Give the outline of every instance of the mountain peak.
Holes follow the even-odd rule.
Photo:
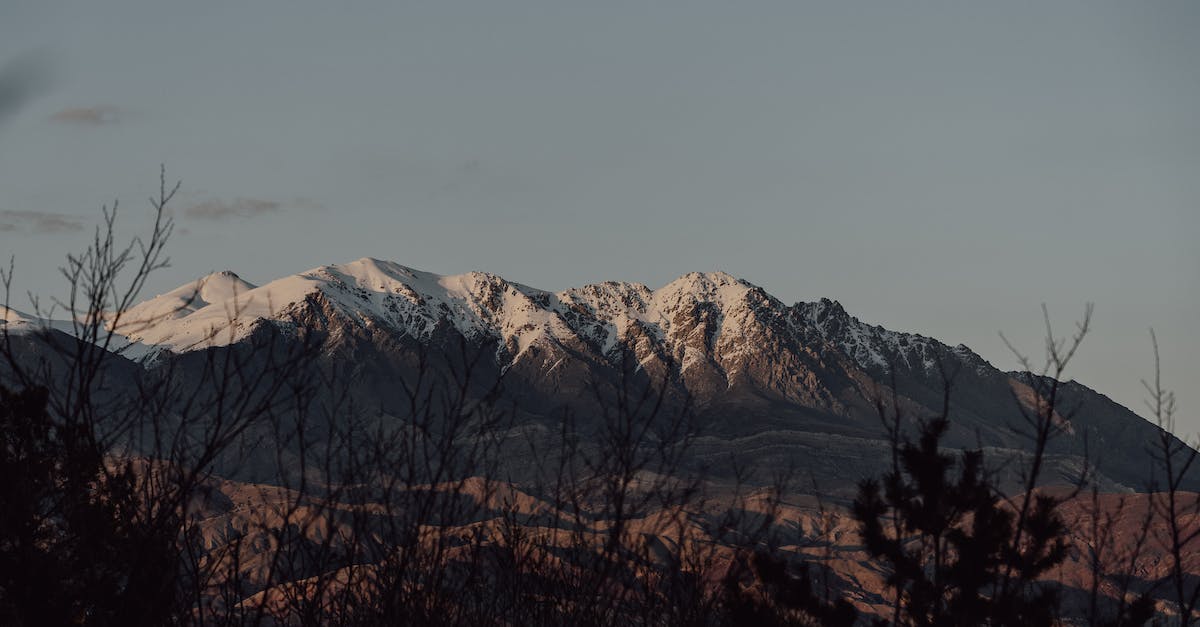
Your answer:
[[[756,287],[748,282],[723,272],[691,272],[681,276],[673,281],[655,291],[655,295],[680,294],[690,294],[706,300],[717,299],[725,300],[726,298],[739,296],[745,292]]]
[[[204,304],[221,301],[232,297],[237,294],[253,290],[256,286],[244,280],[237,274],[230,270],[222,270],[208,274],[189,286],[187,285],[179,287],[176,291],[182,290],[186,292],[189,288],[195,293]]]
[[[748,284],[743,280],[739,279],[727,273],[721,271],[703,272],[694,271],[684,274],[667,285],[681,284],[723,286],[739,284]]]
[[[121,314],[121,325],[132,323],[140,326],[153,325],[165,320],[185,317],[213,303],[221,303],[240,295],[255,290],[256,286],[242,279],[231,270],[222,270],[214,272],[136,305]]]
[[[846,314],[845,309],[839,301],[823,297],[818,301],[822,307],[836,314]]]

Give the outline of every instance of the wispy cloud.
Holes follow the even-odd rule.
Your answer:
[[[51,120],[59,123],[86,126],[98,126],[118,123],[122,119],[121,110],[111,106],[91,106],[87,107],[75,107],[62,110],[51,116]]]
[[[45,234],[80,231],[85,227],[84,220],[76,216],[51,212],[33,211],[19,211],[5,210],[0,212],[0,231],[14,232],[18,231],[40,234]]]
[[[231,201],[217,200],[207,200],[191,206],[183,210],[183,215],[189,218],[209,220],[222,220],[232,218],[245,218],[279,211],[283,205],[278,201],[248,198],[238,198]]]
[[[52,72],[51,64],[46,54],[27,54],[0,65],[0,123],[21,109],[26,103],[48,87]]]

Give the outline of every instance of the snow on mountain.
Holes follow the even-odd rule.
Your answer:
[[[29,320],[29,316],[15,309],[2,306],[0,306],[0,323],[9,324],[18,324],[25,323]]]
[[[10,308],[0,305],[0,324],[3,324],[9,333],[23,333],[41,326],[36,318],[12,308]]]
[[[383,322],[401,333],[420,339],[428,338],[440,323],[447,323],[467,338],[490,337],[501,340],[515,359],[535,343],[565,341],[573,337],[573,332],[556,312],[548,307],[554,297],[547,292],[510,282],[494,274],[479,272],[442,276],[371,258],[365,258],[347,264],[327,266],[309,271],[306,275],[323,282],[318,289],[345,312],[364,322]]]
[[[221,334],[222,329],[238,328],[241,322],[267,317],[272,313],[265,294],[256,294],[256,298],[248,298],[258,289],[228,270],[214,273],[143,302],[123,312],[109,315],[109,328],[133,342],[181,351],[213,344],[226,344],[242,337],[235,334]],[[260,306],[265,299],[268,303],[266,307]]]
[[[0,305],[0,324],[4,324],[8,332],[14,334],[53,330],[71,335],[75,335],[75,327],[70,320],[44,318]]]
[[[865,323],[847,313],[839,302],[825,298],[809,303],[797,303],[793,308],[792,317],[793,323],[801,333],[815,334],[819,338],[832,344],[856,362],[859,367],[887,372],[894,364],[916,372],[931,373],[937,372],[938,360],[944,355],[951,354],[957,359],[978,369],[987,365],[984,360],[964,345],[949,347],[935,339],[918,334],[893,331],[880,326]]]
[[[942,344],[923,336],[899,333],[862,323],[828,299],[789,307],[755,285],[722,272],[689,273],[655,290],[634,282],[604,282],[552,293],[512,282],[491,273],[477,272],[444,276],[377,259],[365,258],[349,263],[323,266],[256,287],[231,272],[215,273],[137,305],[121,315],[116,330],[131,341],[178,351],[237,342],[264,320],[282,320],[308,307],[315,296],[328,303],[352,324],[383,329],[395,334],[427,341],[440,328],[452,328],[469,339],[490,339],[499,342],[497,360],[513,364],[533,346],[589,348],[601,357],[610,357],[620,346],[633,351],[642,362],[667,357],[683,371],[704,363],[720,369],[739,368],[738,363],[773,337],[789,336],[803,344],[828,342],[862,366],[886,369],[893,359],[926,372],[935,365]]]
[[[569,289],[554,296],[561,305],[560,314],[573,321],[572,326],[581,337],[600,343],[602,354],[609,354],[618,343],[629,338],[631,333],[640,330],[651,340],[665,343],[683,370],[705,358],[712,349],[720,347],[727,352],[746,348],[746,329],[752,322],[752,309],[749,304],[762,289],[724,273],[689,273],[654,291],[639,283],[610,282]],[[695,325],[697,315],[704,317],[709,324]],[[783,303],[773,302],[782,310]]]
[[[127,310],[126,317],[138,320],[160,320],[181,318],[197,311],[213,303],[224,302],[257,287],[243,280],[231,271],[220,271],[203,277],[195,282],[180,287],[141,303]]]
[[[70,337],[76,337],[80,334],[87,334],[91,332],[87,324],[77,324],[68,319],[57,319],[45,318],[21,312],[17,310],[0,306],[0,324],[5,332],[13,336],[41,332],[58,332]],[[101,345],[111,352],[133,360],[140,360],[164,350],[162,347],[147,345],[131,339],[121,333],[97,329],[96,343]]]
[[[632,326],[637,325],[650,330],[655,337],[661,338],[661,323],[651,313],[650,302],[654,294],[648,287],[639,283],[616,282],[612,281],[565,290],[555,295],[555,309],[582,338],[600,346],[600,354],[607,355],[616,348],[621,340],[627,337]]]
[[[517,340],[517,354],[541,336],[568,334],[564,323],[533,300],[544,300],[545,293],[512,283],[494,275],[478,272],[449,276],[441,276],[374,259],[365,258],[346,264],[323,266],[256,287],[231,273],[213,274],[138,305],[123,314],[117,330],[138,341],[167,346],[177,351],[228,344],[240,340],[261,320],[279,319],[305,305],[307,298],[320,295],[354,323],[369,325],[385,325],[396,331],[420,338],[426,337],[444,320],[469,338],[487,333]]]

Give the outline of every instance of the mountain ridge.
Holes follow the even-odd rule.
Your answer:
[[[963,344],[951,346],[921,334],[897,332],[859,320],[830,298],[788,305],[751,282],[720,272],[691,272],[655,289],[640,283],[607,281],[551,293],[486,272],[441,275],[378,259],[364,258],[347,263],[321,266],[255,286],[229,271],[217,272],[139,303],[108,321],[125,355],[152,369],[157,361],[237,345],[258,332],[272,329],[287,337],[300,329],[323,334],[325,368],[354,372],[356,401],[386,413],[403,411],[394,382],[412,375],[417,352],[449,353],[456,346],[471,346],[487,355],[485,376],[504,377],[507,394],[529,420],[550,426],[565,409],[580,415],[596,415],[595,390],[616,388],[629,375],[660,384],[666,399],[689,406],[706,436],[696,457],[718,465],[738,459],[771,468],[797,467],[847,495],[857,480],[884,472],[877,451],[884,442],[877,403],[899,405],[908,424],[941,412],[946,382],[953,379],[952,427],[945,441],[950,448],[984,448],[1016,460],[1028,445],[1020,434],[1020,409],[1038,401],[1038,380],[1029,374],[1002,372]],[[1104,480],[1111,489],[1142,490],[1145,453],[1136,443],[1154,437],[1156,426],[1080,383],[1062,387],[1081,411],[1062,418],[1068,428],[1049,450],[1052,482],[1069,483],[1086,461],[1089,438],[1125,447],[1105,451]]]
[[[655,290],[639,282],[605,281],[554,292],[531,287],[488,272],[476,271],[444,276],[368,256],[349,263],[325,265],[256,286],[227,271],[213,273],[136,305],[123,314],[126,331],[115,329],[135,340],[186,350],[232,341],[226,335],[212,334],[205,324],[222,329],[222,318],[237,316],[243,323],[276,318],[318,291],[351,317],[385,322],[416,337],[425,337],[443,314],[466,336],[489,330],[505,339],[532,340],[537,338],[518,338],[531,323],[540,330],[567,331],[600,344],[602,354],[615,348],[616,340],[637,324],[658,338],[670,338],[673,318],[684,309],[714,305],[711,329],[717,337],[743,331],[742,324],[726,330],[724,320],[732,308],[735,322],[749,322],[756,312],[738,308],[749,298],[754,306],[771,308],[773,314],[788,314],[794,327],[807,327],[811,337],[840,342],[861,366],[887,367],[888,360],[867,341],[889,344],[903,357],[912,357],[906,350],[909,344],[923,347],[934,339],[919,334],[900,332],[865,323],[846,313],[839,302],[825,298],[787,305],[752,282],[721,272],[689,272]],[[222,288],[219,299],[211,298],[213,277],[227,277],[239,283],[235,289]],[[138,326],[156,326],[152,334],[134,329]]]

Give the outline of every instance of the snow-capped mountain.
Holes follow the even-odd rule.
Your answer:
[[[1027,445],[1016,428],[1020,403],[1035,402],[1031,378],[999,371],[965,346],[950,347],[934,339],[863,323],[830,299],[787,305],[753,284],[723,273],[690,273],[656,289],[638,283],[605,282],[552,293],[484,272],[440,275],[369,257],[348,263],[323,266],[256,286],[227,271],[215,273],[106,317],[124,355],[154,369],[163,358],[241,344],[261,330],[278,330],[285,338],[301,330],[319,333],[325,339],[323,358],[333,372],[352,372],[357,402],[389,414],[402,411],[394,382],[410,374],[405,361],[416,350],[443,352],[464,344],[485,352],[488,371],[505,379],[505,393],[529,419],[552,421],[566,407],[583,416],[594,409],[595,389],[612,386],[629,374],[663,382],[671,400],[687,399],[703,428],[694,448],[698,461],[719,465],[740,457],[773,467],[800,467],[830,485],[852,487],[856,478],[879,474],[884,446],[875,400],[895,396],[911,420],[940,410],[945,376],[954,376],[952,446],[982,446],[1003,455],[1020,456]],[[1064,482],[1080,468],[1084,448],[1106,442],[1135,442],[1153,437],[1153,427],[1128,410],[1075,383],[1067,391],[1081,409],[1069,418],[1068,434],[1054,443],[1050,465]],[[1115,447],[1098,465],[1111,483],[1136,489],[1144,471],[1144,447]],[[4,316],[9,329],[29,328],[37,322],[9,311]]]
[[[502,347],[495,357],[507,367],[521,360],[532,346],[586,348],[606,358],[623,349],[632,350],[642,359],[669,362],[682,371],[708,363],[736,368],[738,356],[758,352],[757,341],[830,342],[862,368],[888,368],[891,359],[910,367],[933,368],[941,345],[931,339],[864,324],[846,314],[838,303],[827,300],[788,306],[751,283],[720,272],[687,274],[656,290],[639,283],[607,282],[550,293],[483,272],[443,276],[376,259],[365,258],[345,264],[323,266],[256,287],[229,271],[214,273],[137,305],[122,314],[115,330],[135,341],[181,351],[236,342],[258,325],[270,321],[286,321],[318,303],[340,313],[350,325],[369,327],[427,342],[440,329],[452,329],[467,338],[496,340]]]
[[[116,355],[103,354],[102,402],[130,398],[141,408],[140,385],[180,385],[189,414],[179,422],[200,433],[219,420],[214,401],[249,378],[252,398],[273,382],[316,382],[249,422],[232,459],[214,460],[215,496],[203,498],[205,546],[216,552],[230,545],[261,547],[244,533],[269,533],[247,522],[260,513],[282,526],[271,483],[302,468],[304,480],[319,486],[339,472],[342,443],[320,468],[298,464],[303,452],[319,451],[335,428],[375,443],[375,425],[402,424],[417,413],[408,389],[420,389],[435,413],[460,410],[438,374],[420,380],[427,358],[466,372],[458,355],[470,355],[478,395],[464,382],[470,407],[479,399],[506,416],[487,426],[497,449],[480,468],[503,480],[503,494],[478,498],[551,511],[535,490],[560,468],[551,459],[564,445],[566,417],[573,419],[570,445],[585,451],[612,435],[594,428],[605,423],[618,387],[661,390],[661,413],[633,412],[648,425],[662,416],[687,415],[688,454],[663,472],[703,478],[705,491],[718,496],[770,486],[790,473],[792,496],[810,491],[843,506],[855,496],[859,480],[880,477],[891,469],[892,451],[875,402],[900,407],[908,434],[914,422],[942,411],[946,378],[953,378],[947,448],[981,448],[1000,489],[1012,493],[1026,489],[1019,470],[1028,467],[1032,442],[1021,434],[1021,418],[1050,382],[1029,373],[1003,373],[966,347],[864,323],[831,299],[786,304],[751,283],[724,273],[689,273],[661,287],[609,281],[551,293],[484,272],[440,275],[366,257],[254,285],[228,271],[211,274],[121,311],[103,314],[110,335],[99,337]],[[1159,436],[1156,427],[1104,396],[1072,381],[1056,387],[1061,432],[1048,443],[1039,484],[1061,487],[1086,476],[1106,492],[1133,492],[1131,504],[1151,497],[1144,481],[1153,461],[1145,444]],[[0,309],[0,327],[14,354],[35,364],[68,365],[72,349],[92,346],[73,337],[79,325]],[[830,545],[854,590],[876,596],[884,587],[861,560],[861,542],[848,526],[828,538],[848,540]],[[785,523],[808,536],[829,533],[825,506],[802,511],[789,505]],[[273,370],[270,355],[277,348],[297,348],[300,359]],[[403,459],[418,449],[381,437],[381,450]],[[328,539],[331,522],[307,527]],[[1195,491],[1200,485],[1194,473],[1182,488]],[[461,537],[477,532],[481,522],[473,520]],[[391,511],[369,503],[362,511]],[[0,382],[9,363],[0,358]]]

